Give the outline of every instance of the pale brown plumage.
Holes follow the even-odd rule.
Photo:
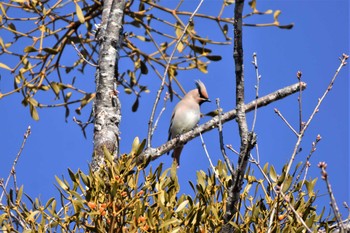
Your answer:
[[[169,140],[189,131],[194,128],[199,121],[200,117],[200,105],[205,102],[210,102],[207,91],[205,86],[199,79],[196,83],[197,88],[192,90],[187,93],[184,97],[175,107],[173,111],[170,125],[169,130],[169,136],[168,140]],[[180,164],[180,157],[183,146],[178,146],[180,147],[175,148],[172,156],[178,167]]]

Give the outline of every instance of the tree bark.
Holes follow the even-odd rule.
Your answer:
[[[99,26],[96,39],[100,46],[99,60],[95,78],[96,86],[96,95],[93,108],[94,120],[94,147],[93,160],[91,164],[92,170],[95,171],[99,169],[104,163],[104,157],[103,148],[105,147],[117,157],[119,146],[119,126],[121,119],[121,105],[118,96],[117,88],[118,70],[119,52],[123,31],[123,16],[125,5],[125,0],[105,0],[103,8],[101,25]]]

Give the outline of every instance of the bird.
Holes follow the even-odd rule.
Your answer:
[[[182,100],[178,102],[173,111],[172,114],[169,130],[169,135],[168,140],[178,137],[178,136],[191,130],[196,126],[200,119],[200,105],[205,102],[211,102],[208,95],[205,85],[199,80],[195,81],[196,89],[191,90],[184,96]],[[183,149],[183,145],[175,148],[172,154],[173,159],[178,168],[180,165],[180,155]]]

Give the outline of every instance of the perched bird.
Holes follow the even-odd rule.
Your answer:
[[[169,140],[191,130],[196,126],[200,119],[200,105],[205,102],[210,102],[206,88],[204,84],[199,80],[195,82],[197,88],[190,91],[186,94],[183,98],[175,107],[173,111],[170,125],[169,130],[169,136],[168,140]],[[172,156],[178,167],[180,164],[180,156],[183,146],[178,146],[180,147],[175,148]]]

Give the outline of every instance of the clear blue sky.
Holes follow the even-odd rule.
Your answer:
[[[299,69],[303,74],[303,81],[307,83],[307,88],[303,95],[303,120],[307,120],[318,100],[326,89],[339,64],[338,58],[343,53],[349,54],[349,4],[348,0],[322,1],[293,1],[258,1],[258,9],[264,11],[268,9],[281,9],[280,22],[284,24],[295,23],[293,30],[283,30],[275,28],[244,28],[244,43],[246,90],[246,103],[254,99],[255,74],[251,62],[254,51],[258,54],[259,69],[261,76],[260,97],[275,90],[297,82],[296,73]],[[0,146],[1,150],[0,177],[7,177],[14,159],[20,147],[24,133],[29,124],[32,128],[32,134],[29,139],[16,168],[17,182],[24,185],[26,193],[33,197],[40,197],[44,203],[52,196],[57,194],[54,175],[68,177],[67,169],[87,171],[92,152],[92,127],[87,129],[87,139],[84,138],[79,128],[71,119],[75,115],[73,108],[66,124],[63,109],[39,109],[40,121],[36,122],[30,118],[29,110],[21,105],[21,95],[13,95],[0,100]],[[325,161],[328,165],[327,170],[340,208],[345,218],[347,212],[342,206],[343,201],[350,202],[349,173],[349,65],[340,74],[333,87],[310,126],[302,143],[303,152],[298,155],[297,160],[303,160],[310,150],[312,142],[319,133],[323,137],[312,159],[308,177],[319,178],[317,188],[321,196],[319,200],[320,205],[328,206],[329,200],[326,194],[326,187],[320,176],[320,171],[317,167],[318,161]],[[293,126],[297,129],[298,121],[298,109],[297,94],[258,110],[258,116],[256,128],[261,162],[273,164],[278,173],[291,156],[296,140],[294,135],[274,112],[273,108],[278,108]],[[209,95],[212,100],[220,98],[222,108],[226,111],[233,109],[235,104],[234,73],[232,55],[232,45],[224,47],[216,47],[215,53],[224,57],[220,62],[214,62],[209,65],[208,74],[198,72],[180,73],[178,77],[187,91],[194,88],[194,80],[200,79],[206,84]],[[121,90],[121,96],[123,116],[121,127],[121,151],[126,153],[130,151],[132,141],[134,137],[146,138],[147,126],[151,108],[159,82],[154,76],[143,80],[149,86],[151,93],[142,95],[139,110],[132,114],[131,109],[134,99],[127,95]],[[182,153],[181,167],[177,170],[181,187],[181,193],[191,193],[188,181],[196,182],[196,171],[201,170],[208,171],[209,163],[205,155],[199,137],[187,144]],[[166,142],[169,122],[172,109],[178,100],[168,104],[167,108],[160,121],[152,142],[153,147]],[[203,135],[206,145],[214,164],[218,159],[222,159],[218,142],[217,129]],[[225,144],[232,144],[237,150],[240,146],[236,121],[224,125]],[[6,70],[1,69],[0,92],[6,92],[13,87],[13,79]],[[90,69],[90,73],[78,74],[77,79],[89,89],[94,91],[94,70]],[[199,12],[217,14],[217,1],[209,0],[204,2]],[[153,168],[162,161],[166,169],[171,163],[171,156],[164,156],[151,164]],[[215,25],[201,24],[197,30],[202,36]],[[202,105],[202,111],[207,112],[216,108],[215,101]],[[270,17],[255,17],[246,22],[252,23],[266,22]],[[193,11],[198,1],[188,1],[183,5]],[[252,114],[248,114],[248,126],[252,125]],[[49,94],[47,98],[54,103],[54,94]],[[229,154],[234,162],[237,158],[235,154]],[[217,40],[223,40],[222,35],[218,33]],[[14,61],[6,60],[7,64],[14,64]],[[232,26],[228,35],[232,37]],[[205,117],[200,123],[210,119]],[[253,166],[256,175],[258,170]],[[149,84],[147,80],[154,80]]]

